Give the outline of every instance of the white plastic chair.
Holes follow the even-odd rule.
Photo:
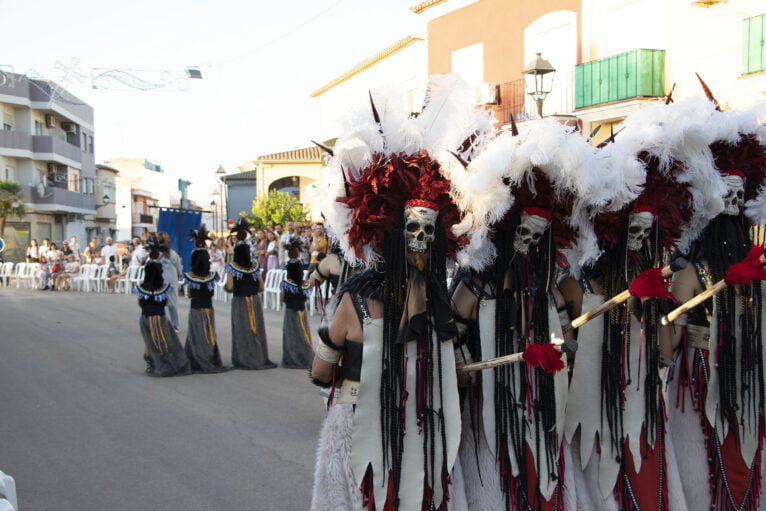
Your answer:
[[[13,276],[13,272],[14,262],[7,262],[0,265],[0,283],[5,286],[8,286],[10,278]]]
[[[283,274],[284,270],[278,270],[274,269],[267,272],[264,281],[264,290],[263,292],[264,308],[271,308],[275,310],[280,310],[279,296],[281,291],[279,286],[283,278]]]
[[[72,290],[83,291],[85,283],[87,279],[90,267],[95,266],[91,264],[84,264],[80,266],[79,271],[77,275],[71,278],[71,283],[70,283]]]
[[[137,265],[132,265],[127,267],[126,273],[123,277],[115,281],[115,291],[121,293],[129,293],[131,285],[131,281],[136,275],[140,267]]]
[[[16,488],[14,478],[0,471],[0,510],[6,511],[15,511],[18,509]]]
[[[135,277],[130,283],[130,288],[128,291],[128,293],[132,292],[133,287],[140,284],[143,280],[145,275],[145,266],[140,266],[137,272]]]
[[[225,285],[227,276],[224,269],[217,270],[219,276],[219,280],[216,285],[214,289],[214,299],[226,303],[229,301],[229,293],[225,291]]]
[[[88,291],[100,292],[105,273],[108,267],[107,265],[97,265],[89,276],[87,280]],[[92,289],[90,288],[92,283]]]
[[[24,283],[24,287],[34,288],[36,283],[40,278],[39,274],[40,270],[40,263],[28,263],[24,269],[23,273],[17,274],[17,287],[20,287],[20,283]]]
[[[15,279],[15,287],[19,289],[21,282],[21,278],[26,272],[26,268],[29,263],[18,263],[15,268],[13,274],[8,277]]]

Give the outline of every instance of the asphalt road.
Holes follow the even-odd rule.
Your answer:
[[[139,310],[134,296],[0,288],[0,469],[16,479],[19,511],[78,510],[308,510],[312,485],[315,442],[324,413],[323,401],[303,370],[231,371],[222,374],[196,375],[161,379],[144,375],[143,346],[138,324]],[[230,363],[231,345],[228,303],[215,302],[217,331],[225,365]],[[281,312],[265,312],[271,360],[281,361]],[[189,302],[179,299],[180,322],[185,325]],[[179,335],[183,343],[186,328]]]

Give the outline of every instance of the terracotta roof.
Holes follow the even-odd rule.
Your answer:
[[[428,9],[442,3],[448,0],[426,0],[415,5],[409,7],[410,10],[416,14],[419,14]]]
[[[110,171],[115,173],[119,173],[120,172],[116,169],[110,166],[103,164],[97,164],[96,166],[97,170],[103,170]]]
[[[321,163],[322,159],[322,150],[316,146],[312,146],[310,147],[281,152],[258,156],[255,161],[258,162],[266,162],[270,163],[275,162],[281,163],[294,162],[312,162]]]
[[[317,97],[365,70],[414,43],[418,41],[423,41],[422,37],[410,35],[400,40],[384,49],[362,62],[358,64],[343,74],[337,77],[310,94],[311,97]]]

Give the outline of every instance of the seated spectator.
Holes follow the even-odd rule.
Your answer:
[[[47,290],[51,289],[49,285],[49,281],[51,277],[50,267],[47,260],[45,256],[40,256],[40,261],[39,276],[41,280],[42,287],[41,290]]]
[[[63,265],[60,258],[55,260],[49,260],[50,271],[51,283],[50,290],[55,292],[57,281],[59,276],[63,271]]]
[[[107,269],[107,287],[110,292],[114,292],[115,288],[115,282],[124,276],[126,272],[120,270],[117,265],[115,260],[115,256],[111,255],[109,258],[109,265]]]
[[[71,290],[70,281],[79,274],[80,264],[73,253],[66,257],[67,261],[64,265],[63,271],[59,273],[55,281],[55,286],[60,290]]]

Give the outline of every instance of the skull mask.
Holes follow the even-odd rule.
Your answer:
[[[526,254],[530,247],[537,244],[545,231],[550,225],[549,215],[546,211],[538,210],[532,213],[528,210],[536,210],[536,208],[529,208],[522,211],[520,218],[520,223],[516,229],[513,246],[516,251],[522,254]]]
[[[644,211],[635,211],[629,215],[628,237],[627,241],[628,249],[632,251],[637,251],[641,249],[643,242],[647,237],[654,223],[655,215],[650,211],[642,210]]]
[[[724,174],[724,181],[728,188],[728,192],[724,199],[725,208],[724,209],[724,214],[736,216],[740,214],[741,209],[744,203],[744,180],[742,176],[738,171],[737,173],[730,171]]]
[[[434,241],[435,237],[435,224],[438,214],[435,210],[427,207],[407,205],[405,209],[405,233],[408,250],[412,252],[422,253],[428,249],[428,244]]]

